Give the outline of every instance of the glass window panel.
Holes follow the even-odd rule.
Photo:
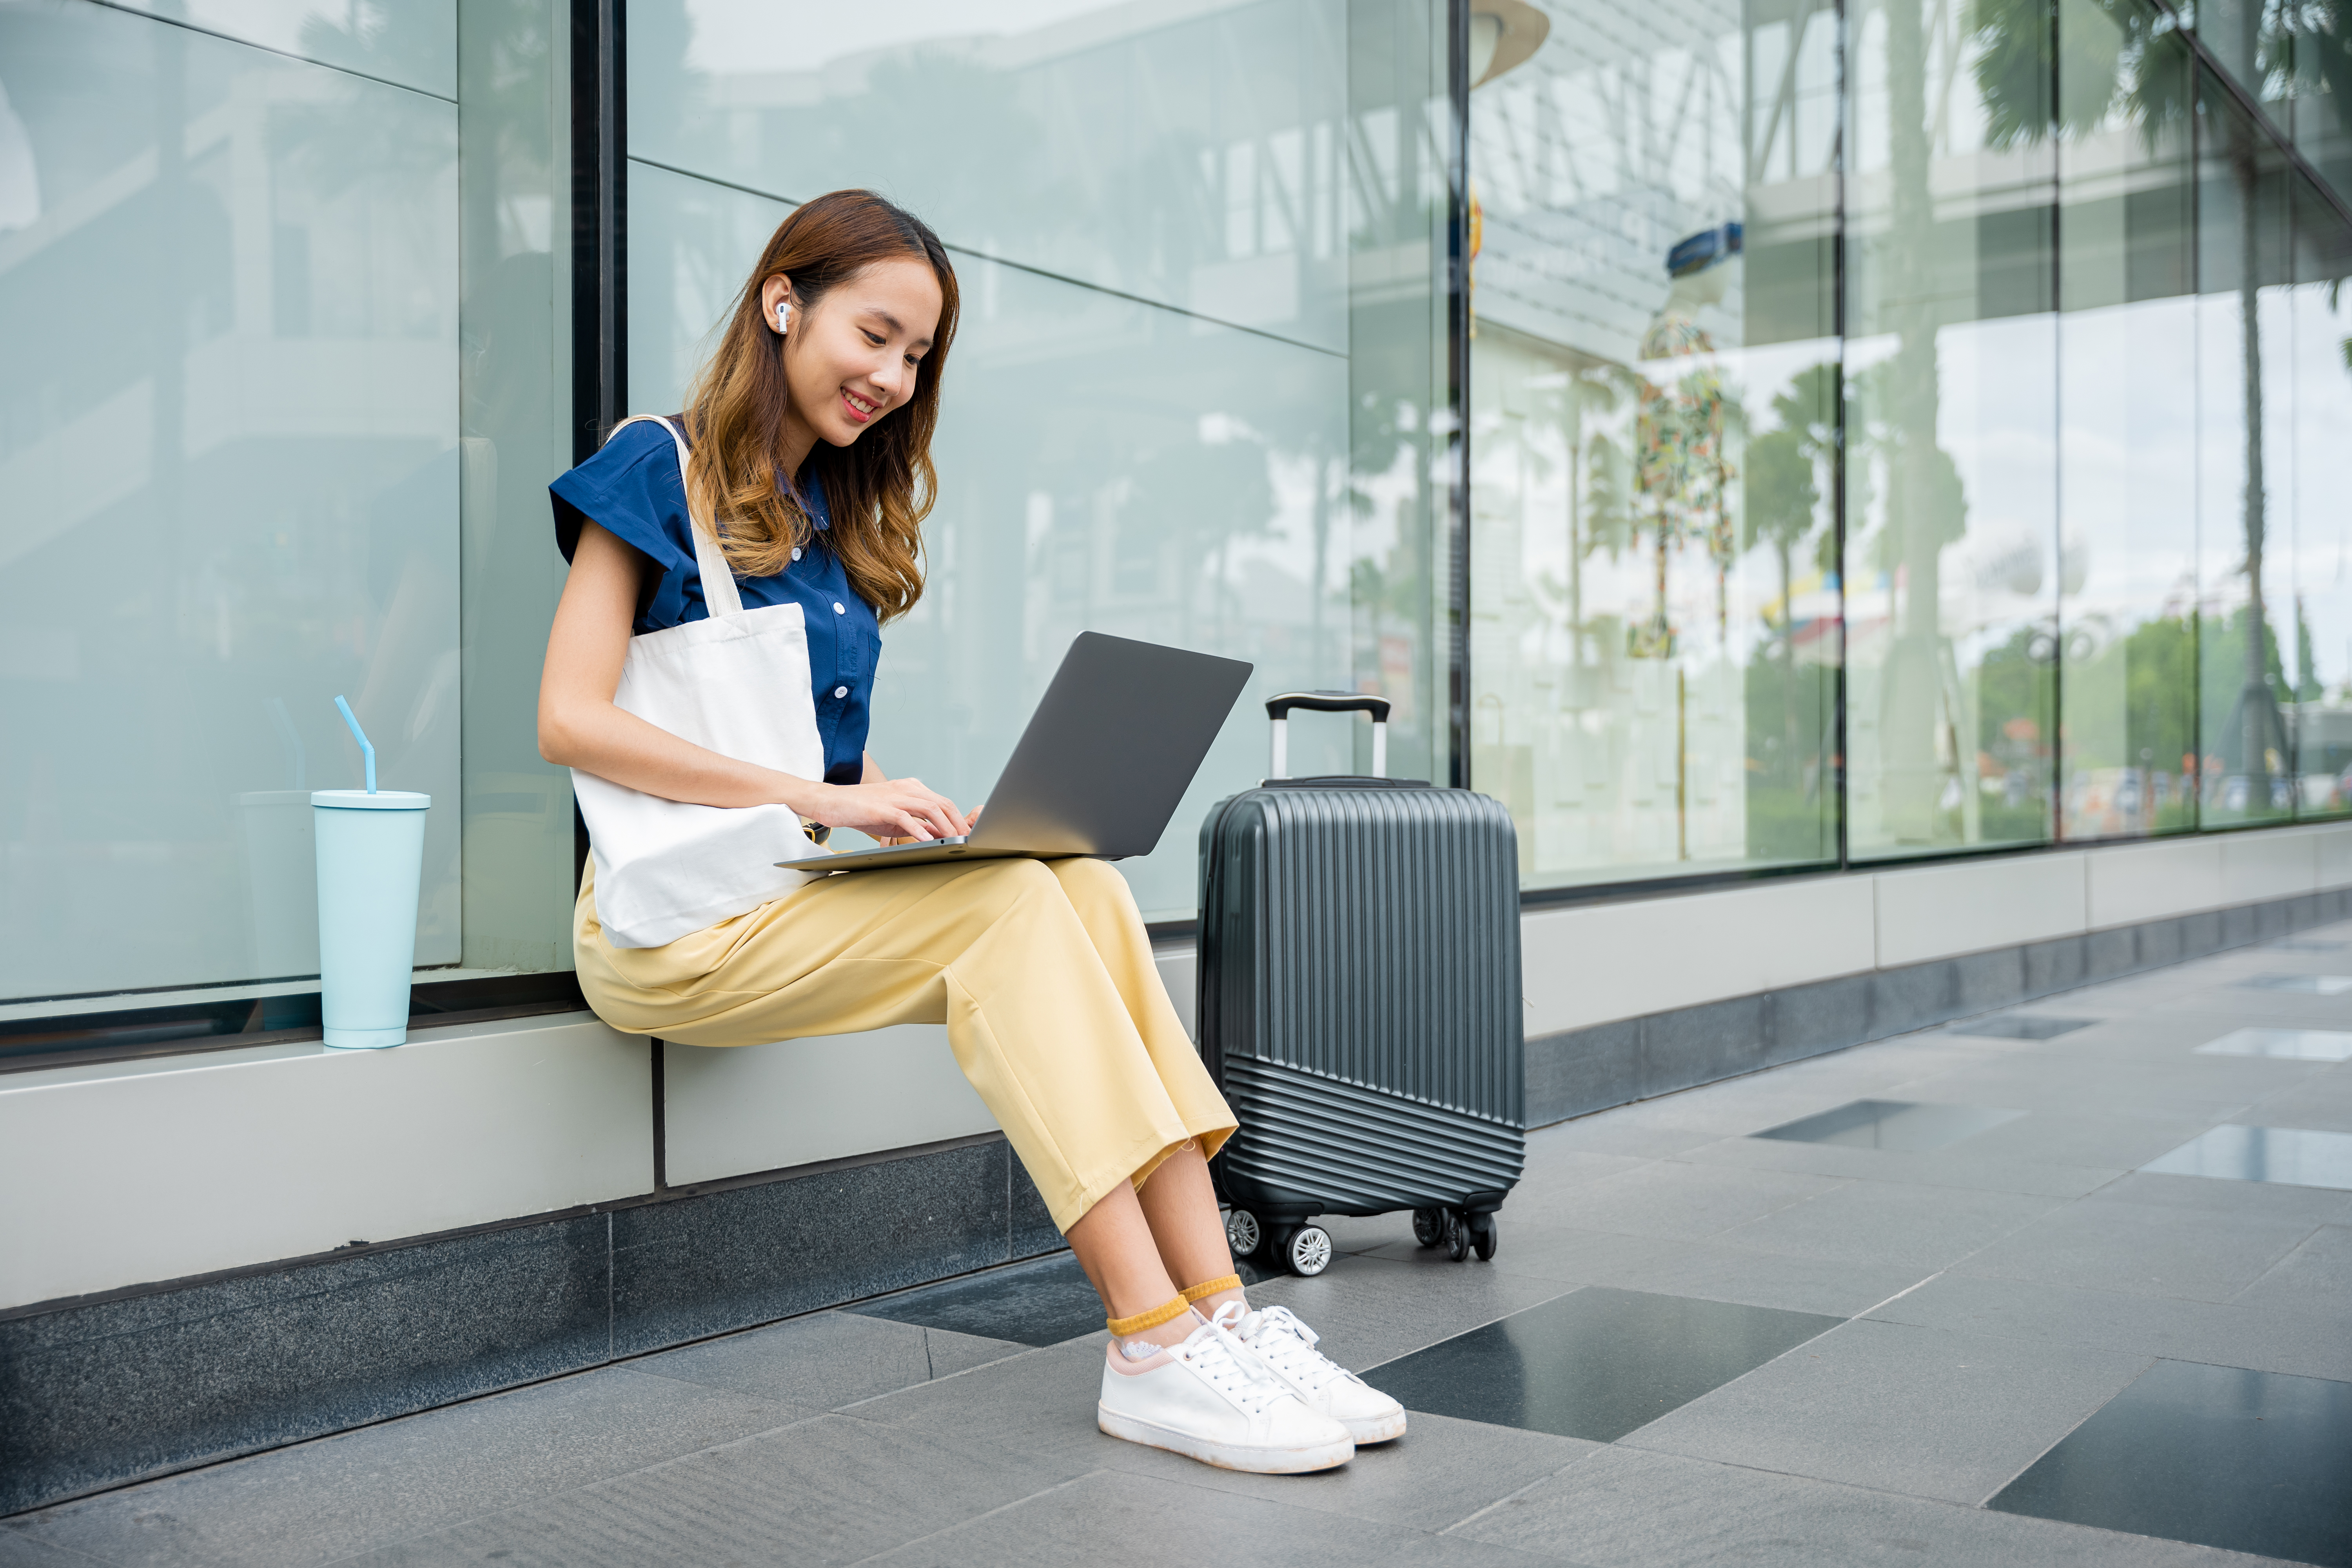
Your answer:
[[[948,226],[965,306],[933,450],[942,488],[925,529],[930,585],[915,612],[885,629],[871,747],[881,764],[971,803],[984,795],[1071,638],[1088,627],[1249,658],[1257,673],[1154,855],[1123,864],[1148,919],[1188,918],[1194,910],[1198,825],[1209,804],[1264,776],[1268,743],[1263,698],[1294,687],[1362,688],[1391,698],[1391,772],[1444,778],[1446,704],[1432,653],[1432,594],[1443,591],[1434,521],[1444,514],[1444,299],[1433,283],[1446,221],[1442,7],[1402,4],[1283,10],[1324,30],[1274,29],[1275,68],[1308,76],[1341,61],[1351,96],[1329,121],[1268,129],[1247,157],[1282,159],[1281,147],[1326,148],[1334,195],[1344,318],[1338,348],[987,258]],[[635,157],[630,166],[630,403],[640,411],[677,409],[709,333],[788,204]],[[1171,72],[1200,63],[1192,26],[1129,7],[1070,16],[1011,53],[976,56],[979,87],[1010,103],[1052,102],[1066,84],[1149,98]],[[1083,216],[1106,255],[1181,233],[1202,186],[1160,183]],[[1309,717],[1293,723],[1293,772],[1352,772],[1369,753],[1363,721]],[[878,148],[808,163],[814,189],[847,184],[892,159],[929,157],[942,133],[902,116]],[[1263,240],[1273,219],[1250,206],[1249,231]],[[971,210],[929,186],[955,222]]]
[[[546,484],[571,463],[568,278],[568,7],[559,0],[464,0],[461,101],[464,298],[462,384],[464,890],[464,963],[469,968],[570,970],[575,832],[569,774],[539,757],[535,727],[539,674],[564,566],[552,544]]]
[[[2190,54],[2168,15],[2153,5],[2064,0],[2058,11],[2059,332],[2063,776],[2060,830],[2069,839],[2131,836],[2195,827],[2197,567],[2194,193],[2189,177]]]
[[[1609,5],[1557,0],[1549,39],[1530,60],[1472,93],[1472,171],[1479,214],[1472,355],[1472,784],[1512,807],[1526,880],[1538,886],[1816,861],[1834,854],[1834,780],[1826,763],[1838,639],[1837,571],[1830,503],[1839,363],[1832,304],[1837,16],[1829,6],[1718,0],[1648,14],[1637,29]]]
[[[2279,6],[2273,19],[2284,45],[2292,105],[2285,121],[2300,153],[2340,197],[2352,196],[2352,13],[2338,0],[2328,3]]]
[[[457,96],[457,0],[105,0],[110,4],[185,22],[208,32],[447,98]]]
[[[2305,816],[2335,815],[2352,808],[2352,529],[2347,529],[2346,500],[2352,489],[2352,299],[2346,298],[2345,280],[2352,275],[2352,229],[2318,191],[2298,176],[2292,181],[2294,268],[2289,305],[2292,395],[2292,497],[2297,631],[2297,687],[2289,710],[2299,778],[2298,808]]]
[[[1859,858],[2036,841],[2051,836],[2057,597],[2063,572],[2056,544],[2056,390],[2050,13],[2040,5],[1949,6],[1934,0],[1887,0],[1849,11],[1854,161],[1846,181],[1848,378],[1845,547],[1848,632],[1849,850]]]
[[[377,746],[384,785],[432,793],[416,962],[445,965],[459,960],[457,107],[441,99],[113,8],[0,4],[0,132],[20,146],[0,223],[0,997],[45,997],[316,973],[308,788],[356,784],[360,761],[331,703],[348,693]]]
[[[1343,0],[1163,0],[1115,6],[1097,0],[925,0],[911,5],[798,6],[785,24],[766,0],[688,0],[629,10],[630,151],[641,158],[795,201],[835,188],[866,185],[923,214],[944,238],[975,251],[1345,353],[1348,349],[1349,154],[1348,127],[1349,5]]]
[[[2200,726],[2205,768],[2202,822],[2210,826],[2283,819],[2293,811],[2292,746],[2284,710],[2298,684],[2294,613],[2292,419],[2292,293],[2288,286],[2287,205],[2284,158],[2219,83],[2200,74],[2198,104],[2198,333]]]
[[[2262,100],[2272,97],[2283,55],[2277,45],[2285,13],[2294,8],[2268,0],[2186,0],[2177,7],[2213,58],[2238,83]]]

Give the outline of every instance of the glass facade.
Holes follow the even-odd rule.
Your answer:
[[[1862,0],[1839,10],[1756,0],[1668,6],[1627,30],[1600,6],[1474,3],[1541,45],[1472,89],[1471,174],[1482,217],[1472,351],[1472,784],[1511,804],[1533,886],[1824,865],[2312,819],[2352,807],[2352,640],[2345,637],[2343,416],[2351,389],[2338,299],[2351,238],[2341,187],[2322,181],[2338,142],[2336,25],[2318,12],[2205,15],[2148,3]]]
[[[1595,0],[1015,0],[776,12],[741,0],[0,0],[0,1023],[134,994],[263,1000],[316,985],[307,792],[358,774],[331,700],[350,696],[394,785],[434,795],[417,960],[443,979],[563,971],[578,840],[567,776],[536,754],[540,651],[562,577],[543,494],[597,416],[580,401],[597,364],[622,412],[670,412],[761,243],[795,200],[866,184],[926,216],[952,247],[968,306],[942,413],[927,598],[887,634],[872,747],[886,767],[977,799],[1071,637],[1096,627],[1250,658],[1258,674],[1157,855],[1125,866],[1151,919],[1190,918],[1200,813],[1265,770],[1259,697],[1295,686],[1377,690],[1394,703],[1391,771],[1487,791],[1512,808],[1529,889],[1568,889],[2294,822],[2352,812],[2352,64],[2338,8],[2117,0],[1675,0],[1632,18]],[[618,121],[619,266],[583,247],[583,104]],[[1296,725],[1297,769],[1339,772],[1369,760],[1364,726],[1329,717]],[[619,9],[626,24],[582,70],[572,50]]]

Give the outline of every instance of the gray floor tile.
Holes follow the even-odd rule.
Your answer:
[[[2352,1194],[2352,1132],[2229,1123],[2212,1129],[2141,1169],[2145,1171],[2222,1180],[2323,1188]]]
[[[0,1521],[0,1568],[90,1568],[101,1560],[47,1544],[23,1529]]]
[[[1540,1130],[1528,1135],[1527,1161],[1521,1182],[1522,1189],[1548,1194],[1564,1192],[1579,1185],[1630,1170],[1648,1162],[1651,1156],[1601,1152],[1562,1145],[1554,1148],[1548,1143],[1554,1130]]]
[[[1971,1139],[1968,1152],[1975,1158],[1996,1162],[2011,1160],[2059,1166],[2126,1171],[2158,1157],[2210,1125],[2205,1119],[2175,1116],[2157,1118],[2084,1113],[2072,1107],[2041,1110]],[[2095,1099],[2077,1103],[2098,1104]]]
[[[790,1406],[617,1368],[602,1370],[310,1442],[58,1507],[33,1517],[37,1535],[121,1564],[221,1563],[248,1568],[324,1562],[474,1515],[509,1508],[799,1419],[806,1413]]]
[[[2292,1561],[2352,1568],[2352,1384],[2163,1361],[1992,1499],[1991,1508],[2229,1548]]]
[[[630,1568],[647,1563],[698,1568],[725,1563],[849,1563],[997,1510],[1070,1479],[1077,1469],[991,1444],[959,1444],[925,1433],[830,1415],[381,1549],[354,1562],[374,1568],[497,1560],[513,1568]]]
[[[1456,1265],[1440,1254],[1416,1251],[1403,1259],[1368,1257],[1346,1258],[1315,1279],[1281,1278],[1250,1289],[1252,1301],[1287,1306],[1323,1336],[1318,1349],[1339,1364],[1360,1371],[1564,1293],[1572,1285],[1469,1260]]]
[[[1622,1273],[1646,1268],[1678,1244],[1664,1238],[1589,1230],[1507,1213],[1501,1217],[1500,1242],[1495,1259],[1486,1266],[1496,1272],[1557,1281],[1560,1289],[1584,1283],[1620,1283]],[[1436,1255],[1410,1244],[1382,1248],[1369,1257],[1420,1268],[1434,1267]]]
[[[1104,1315],[1101,1301],[1074,1255],[1063,1253],[916,1289],[847,1308],[849,1313],[942,1329],[971,1336],[1012,1341],[1034,1347],[1050,1344],[1101,1330]]]
[[[2122,1169],[2055,1164],[1977,1153],[1969,1147],[1922,1153],[1736,1137],[1699,1147],[1675,1157],[1686,1163],[1731,1164],[1894,1183],[2070,1198],[2095,1191],[2123,1173]]]
[[[1854,1181],[1814,1199],[1723,1232],[1717,1239],[1733,1246],[1809,1256],[1877,1261],[1926,1270],[1948,1266],[2060,1206],[2061,1200],[2016,1194]]]
[[[1839,1324],[1832,1317],[1591,1286],[1372,1370],[1366,1378],[1410,1409],[1609,1443]]]
[[[1654,1120],[1635,1120],[1618,1111],[1605,1111],[1541,1130],[1561,1146],[1577,1152],[1651,1159],[1664,1157],[1748,1129],[1739,1127],[1693,1126]]]
[[[2352,1059],[2352,1032],[2254,1028],[2239,1028],[2196,1047],[2198,1054],[2243,1056],[2336,1062]]]
[[[1801,1173],[1660,1162],[1571,1190],[1550,1203],[1518,1205],[1548,1221],[1580,1229],[1695,1239],[1706,1237],[1835,1189],[1839,1180]]]
[[[824,1312],[640,1359],[629,1364],[634,1370],[711,1387],[720,1387],[813,1410],[832,1408],[1013,1354],[1025,1348],[1020,1344],[848,1313]]]
[[[2133,1203],[2084,1201],[2055,1210],[1954,1266],[1957,1272],[2147,1295],[2226,1302],[2304,1241],[2315,1227],[2311,1223]]]
[[[2228,1552],[1618,1447],[1608,1447],[1455,1529],[1451,1534],[1567,1556],[1612,1568],[1882,1568],[1897,1563],[1910,1568],[2255,1568],[2263,1561]]]
[[[2003,1110],[1880,1098],[1864,1098],[1814,1115],[1750,1134],[1759,1140],[1923,1153],[1940,1150],[2024,1114]]]
[[[2312,1313],[2343,1323],[2352,1321],[2352,1226],[2328,1226],[2319,1229],[2232,1300],[2236,1306]],[[2317,1374],[2352,1378],[2352,1348],[2347,1348],[2347,1371]]]
[[[1310,1510],[1381,1521],[1414,1531],[1439,1531],[1519,1489],[1577,1461],[1600,1446],[1582,1440],[1423,1412],[1412,1414],[1408,1434],[1400,1440],[1359,1449],[1349,1464],[1311,1476],[1258,1476],[1215,1469],[1163,1451],[1122,1443],[1108,1455],[1108,1468]]]
[[[1857,1314],[1925,1278],[1926,1270],[1876,1259],[1852,1260],[1800,1257],[1734,1246],[1719,1240],[1683,1241],[1544,1227],[1513,1232],[1494,1266],[1557,1279],[1565,1283],[1588,1283],[1843,1317]]]
[[[1947,1273],[1873,1310],[1871,1318],[1991,1335],[2076,1344],[2137,1354],[2225,1364],[2300,1375],[2352,1379],[2352,1299],[2336,1296],[2332,1310],[2300,1300],[2257,1308],[2242,1296],[2236,1305],[2151,1297]],[[2290,1266],[2297,1255],[2291,1255],[2265,1280]]]
[[[1530,1568],[1561,1560],[1445,1536],[1439,1536],[1157,1478],[1107,1473],[1090,1476],[970,1523],[908,1544],[876,1560],[876,1568],[972,1568],[978,1564],[1017,1564],[1021,1568],[1116,1564],[1119,1568],[1202,1568],[1205,1565],[1280,1565],[1284,1568],[1377,1568],[1391,1564],[1454,1568]]]
[[[1055,1457],[1088,1469],[1108,1463],[1118,1442],[1097,1430],[1096,1418],[1104,1353],[1100,1343],[1076,1341],[982,1366],[950,1378],[916,1385],[859,1405],[848,1413],[859,1420],[912,1427],[957,1442],[997,1445],[1006,1449]]]
[[[2144,1171],[2126,1173],[2091,1196],[2092,1203],[2125,1202],[2310,1223],[2352,1225],[2352,1193],[2278,1184],[2223,1180]]]
[[[1633,1446],[1968,1504],[1979,1504],[2146,1369],[2148,1357],[1864,1320],[1843,1326],[1652,1424],[1624,1440]]]
[[[1322,1215],[1314,1220],[1332,1237],[1335,1250],[1350,1253],[1370,1251],[1412,1238],[1411,1216],[1402,1213],[1369,1217]]]

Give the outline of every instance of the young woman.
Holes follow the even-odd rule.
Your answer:
[[[729,808],[787,807],[807,825],[855,828],[887,841],[963,834],[970,816],[914,778],[890,779],[864,750],[880,624],[910,609],[922,590],[919,530],[936,489],[929,448],[959,305],[946,250],[925,225],[872,193],[845,190],[799,206],[770,239],[679,418],[688,458],[658,422],[631,423],[552,487],[559,542],[571,563],[543,668],[538,733],[547,760],[664,800]],[[1233,1268],[1206,1163],[1236,1125],[1169,1003],[1128,884],[1108,863],[1081,858],[938,864],[822,877],[657,947],[618,944],[600,917],[593,873],[577,899],[574,944],[582,989],[599,1016],[622,1030],[711,1047],[943,1022],[959,1064],[1000,1122],[1104,1302],[1110,1333],[1097,1417],[1104,1432],[1230,1468],[1282,1473],[1326,1468],[1405,1430],[1402,1408],[1314,1351],[1315,1335],[1282,1307],[1252,1310]],[[717,539],[744,606],[800,604],[824,768],[807,778],[718,753],[638,718],[614,702],[633,637],[708,618],[694,531]]]

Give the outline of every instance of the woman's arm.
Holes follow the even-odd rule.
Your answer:
[[[637,603],[642,556],[592,521],[583,525],[551,634],[540,695],[538,727],[541,753],[549,763],[572,766],[640,791],[688,803],[732,807],[780,804],[824,825],[919,839],[961,835],[968,826],[952,804],[911,779],[877,781],[869,761],[867,781],[855,785],[829,785],[719,755],[620,710],[613,702],[627,649]]]

